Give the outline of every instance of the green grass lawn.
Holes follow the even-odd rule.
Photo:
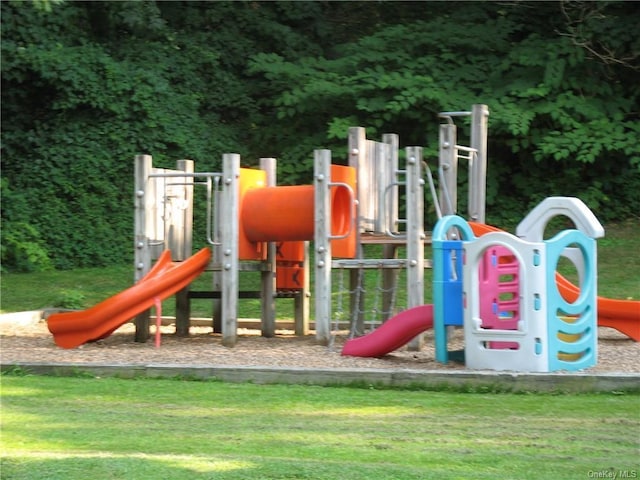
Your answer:
[[[640,396],[631,394],[567,395],[483,394],[275,385],[230,384],[177,380],[126,380],[114,378],[71,378],[23,376],[16,374],[1,376],[1,478],[6,479],[254,479],[464,479],[501,478],[534,479],[614,478],[637,478],[640,473]],[[27,274],[2,274],[2,311],[21,311],[65,304],[84,309],[132,285],[133,272],[129,266]],[[617,298],[640,298],[640,228],[634,223],[607,227],[607,237],[599,241],[599,294]],[[259,315],[258,302],[241,301],[240,315],[254,318]],[[194,316],[209,316],[210,301],[194,302]],[[194,288],[207,289],[210,279],[203,274]],[[246,277],[244,288],[251,288],[258,282],[257,275]],[[427,270],[426,286],[429,292],[430,274]],[[164,302],[170,312],[172,302]]]
[[[64,378],[6,375],[2,377],[2,478],[17,480],[36,479],[172,479],[363,479],[539,479],[543,478],[566,479],[589,478],[590,472],[639,472],[640,397],[632,395],[546,395],[478,394],[299,386],[234,384],[172,380],[128,380],[112,378]]]

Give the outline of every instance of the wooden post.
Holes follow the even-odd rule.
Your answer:
[[[387,161],[390,154],[389,145],[381,142],[367,140],[368,150],[372,155],[368,159],[369,179],[367,183],[372,190],[372,215],[373,231],[376,233],[386,233],[387,226],[386,195],[387,195],[386,184],[387,178],[392,172],[389,171],[390,166]]]
[[[356,216],[359,220],[359,224],[356,226],[358,233],[365,230],[365,225],[362,219],[368,215],[369,202],[364,190],[368,183],[368,178],[364,166],[367,154],[366,145],[366,130],[362,127],[351,127],[348,132],[349,166],[356,168],[357,182],[357,190],[355,193],[358,200],[356,208]]]
[[[268,242],[267,247],[267,258],[265,264],[267,268],[261,271],[261,314],[262,318],[261,325],[261,332],[264,337],[270,338],[275,336],[276,318],[276,308],[275,304],[276,284],[275,278],[276,274],[276,247],[275,242]],[[275,187],[276,183],[276,158],[260,158],[260,168],[266,172],[266,183],[267,187]]]
[[[470,147],[477,151],[475,160],[471,167],[469,182],[469,215],[470,219],[476,222],[485,223],[486,197],[487,146],[488,124],[489,110],[487,105],[479,104],[472,105],[471,130]]]
[[[385,190],[387,190],[386,186],[390,186],[397,181],[398,161],[399,135],[395,134],[384,134],[382,140],[388,147],[384,161],[386,168]],[[398,187],[390,187],[386,193],[384,200],[385,224],[386,230],[393,232],[397,232],[398,228]]]
[[[453,215],[457,213],[457,178],[458,162],[456,150],[457,132],[456,125],[451,122],[446,124],[441,124],[439,130],[439,168],[440,172],[439,185],[440,203],[443,215]]]
[[[393,305],[393,300],[396,296],[394,291],[392,291],[398,287],[397,282],[399,273],[398,269],[392,268],[383,268],[380,273],[382,276],[382,319],[383,322],[392,317],[394,313],[391,309]],[[383,244],[383,259],[398,259],[398,249],[396,244]]]
[[[184,184],[182,187],[184,203],[180,223],[183,231],[178,236],[180,243],[176,247],[175,260],[185,261],[192,253],[193,204],[193,184],[194,180],[193,176],[186,175],[184,178],[177,177]],[[189,296],[190,284],[183,289],[176,293],[176,335],[181,336],[188,336],[190,324],[190,303]],[[189,174],[194,174],[194,162],[191,160],[178,160],[176,166],[177,170]]]
[[[215,241],[220,242],[222,237],[221,230],[224,221],[218,221],[215,226],[211,225],[213,241],[212,256],[214,267],[212,273],[212,292],[222,292],[222,287],[223,283],[221,267],[223,258],[221,245]],[[222,179],[209,187],[212,188],[211,197],[207,199],[212,203],[211,207],[214,217],[220,220],[226,220],[227,218],[223,212],[224,208],[222,194],[220,189],[224,187],[224,174]],[[215,298],[212,302],[212,329],[214,333],[222,333],[222,302],[221,298]]]
[[[310,281],[309,258],[309,243],[307,240],[304,244],[304,258],[303,262],[304,280],[303,287],[294,298],[295,335],[299,336],[304,336],[309,334],[309,321],[310,299]]]
[[[149,271],[151,262],[151,255],[146,232],[147,215],[146,208],[146,204],[148,196],[149,178],[152,168],[152,157],[149,155],[136,155],[134,161],[134,253],[134,280],[136,283]],[[150,311],[148,310],[135,317],[135,341],[143,343],[146,342],[149,336],[150,318]]]
[[[356,258],[363,258],[364,254],[360,238],[360,234],[370,226],[365,219],[369,214],[370,205],[367,188],[369,181],[367,158],[368,152],[367,148],[366,131],[364,127],[350,127],[348,133],[349,166],[356,169],[356,215],[357,222],[354,226],[356,230]],[[350,320],[356,324],[352,326],[358,334],[364,331],[364,318],[362,312],[364,308],[364,294],[357,295],[351,294],[350,299]],[[362,272],[358,269],[349,269],[349,290],[354,293],[359,286],[360,276]]]
[[[423,160],[422,147],[406,147],[407,165],[407,245],[407,276],[408,308],[424,305],[424,241],[425,237],[424,230],[424,181],[421,174],[421,168]],[[424,336],[421,334],[409,343],[409,350],[420,350],[424,343]]]
[[[182,183],[182,204],[180,208],[182,212],[180,222],[182,229],[180,237],[180,242],[176,249],[174,260],[183,261],[192,255],[192,241],[193,215],[194,163],[192,160],[178,160],[176,163],[176,168],[178,172],[184,172],[185,176],[176,175],[176,182]]]
[[[237,341],[237,322],[239,279],[238,266],[239,268],[238,249],[239,223],[239,180],[240,154],[223,154],[223,181],[221,219],[221,227],[222,293],[221,297],[222,319],[222,345],[229,347],[234,347]]]
[[[388,146],[385,153],[384,163],[385,165],[385,195],[382,197],[381,206],[379,213],[384,212],[385,220],[382,226],[385,231],[393,233],[398,232],[398,188],[391,185],[397,181],[398,161],[398,152],[399,138],[397,134],[384,134],[382,138],[384,144]],[[394,312],[391,311],[392,301],[395,296],[393,289],[397,288],[397,281],[399,273],[398,269],[383,269],[382,274],[382,285],[383,291],[382,296],[383,322],[393,316]],[[391,244],[385,244],[383,247],[383,258],[397,258],[397,245]]]
[[[331,269],[332,265],[331,244],[329,238],[331,234],[330,189],[329,184],[331,180],[330,170],[331,160],[331,150],[315,150],[314,154],[315,218],[315,274],[316,302],[315,313],[316,339],[320,345],[328,345],[330,341],[331,301]]]

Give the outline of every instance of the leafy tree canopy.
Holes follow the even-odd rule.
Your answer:
[[[40,0],[32,2],[2,1],[2,255],[3,269],[64,268],[124,262],[131,258],[133,156],[140,153],[153,154],[154,162],[169,166],[178,158],[195,158],[198,170],[217,170],[223,152],[238,152],[252,165],[260,155],[278,157],[280,183],[309,182],[313,148],[331,148],[337,161],[344,156],[347,127],[362,124],[373,138],[384,132],[400,133],[401,145],[424,145],[432,164],[436,164],[438,111],[466,110],[476,102],[490,106],[488,213],[492,222],[515,222],[545,195],[578,195],[604,220],[636,216],[640,206],[640,161],[639,130],[640,38],[634,34],[640,17],[633,2],[275,2],[72,2]]]

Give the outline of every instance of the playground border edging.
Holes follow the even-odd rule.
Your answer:
[[[70,377],[84,376],[130,378],[178,378],[219,381],[233,383],[278,384],[326,386],[346,386],[417,389],[446,391],[542,393],[592,393],[619,392],[640,393],[640,373],[540,373],[395,369],[326,369],[295,367],[226,366],[161,364],[113,364],[16,362],[0,364],[0,370],[4,375],[13,370],[28,374]]]

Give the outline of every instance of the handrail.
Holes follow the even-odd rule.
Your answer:
[[[355,194],[352,188],[349,184],[342,182],[329,182],[328,185],[330,187],[344,187],[346,188],[350,198],[350,204],[354,207],[356,207]],[[349,223],[349,227],[346,234],[342,235],[328,235],[329,240],[337,240],[346,238],[350,236],[354,228],[354,224],[356,223],[356,217],[352,214],[350,214],[351,220]],[[354,208],[350,211],[353,212]]]
[[[385,234],[390,237],[399,239],[406,238],[406,234],[402,234],[391,232],[387,223],[386,212],[387,214],[386,208],[381,208],[383,224],[385,225]],[[385,198],[385,203],[388,192],[392,187],[399,186],[406,186],[407,184],[406,179],[404,182],[398,181],[393,182],[388,185],[383,193],[383,198]],[[406,224],[408,220],[398,218],[398,223]],[[403,173],[407,172],[406,171],[397,171]]]
[[[173,178],[177,177],[190,178],[204,178],[205,182],[194,182],[193,185],[205,185],[206,189],[206,240],[209,245],[216,246],[221,244],[220,240],[215,237],[218,230],[218,212],[214,205],[215,200],[214,193],[219,191],[220,184],[223,174],[219,172],[180,172],[176,171],[171,173],[153,173],[148,176],[150,178]],[[154,242],[153,245],[162,245],[164,241]]]

